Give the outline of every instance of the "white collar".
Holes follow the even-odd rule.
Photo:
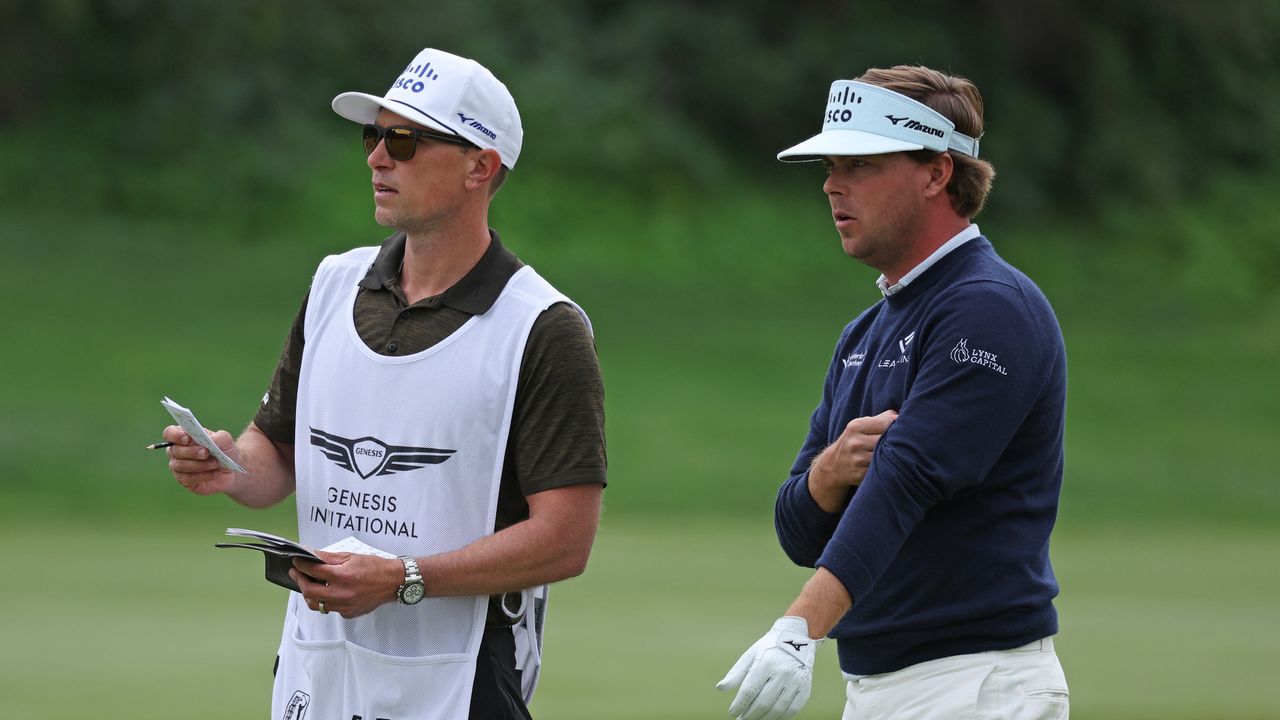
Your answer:
[[[877,279],[876,283],[884,297],[889,297],[906,288],[908,284],[918,277],[947,254],[969,241],[981,235],[978,225],[971,223],[936,250],[928,257],[908,272],[894,285],[888,287],[884,274]]]

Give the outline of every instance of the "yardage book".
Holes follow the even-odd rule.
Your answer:
[[[308,548],[294,541],[268,533],[240,528],[228,528],[225,534],[256,540],[260,542],[231,542],[215,543],[216,548],[240,548],[261,551],[265,558],[265,576],[268,581],[296,592],[301,590],[288,574],[293,567],[292,560],[296,558],[318,562],[324,562]],[[327,552],[342,552],[373,555],[389,559],[396,559],[395,555],[368,545],[352,536],[320,549]]]

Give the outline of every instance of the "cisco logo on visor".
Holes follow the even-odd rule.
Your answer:
[[[955,131],[954,123],[935,110],[896,91],[856,80],[837,80],[831,85],[825,106],[822,129],[819,134],[778,154],[779,159],[788,162],[812,162],[828,156],[869,155],[916,150],[924,148],[937,152],[952,150],[977,158],[978,140]]]
[[[851,87],[845,86],[838,91],[831,94],[829,98],[827,110],[824,120],[824,124],[850,122],[853,118],[853,110],[848,106],[861,104],[863,100]]]
[[[431,62],[425,64],[408,66],[401,77],[393,84],[392,90],[401,89],[416,93],[420,92],[426,87],[425,82],[438,80],[440,76],[432,67]]]

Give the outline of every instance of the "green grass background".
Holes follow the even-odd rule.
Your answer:
[[[284,592],[262,581],[256,560],[210,547],[232,525],[295,534],[290,507],[254,512],[180,491],[160,456],[141,450],[167,422],[158,400],[170,394],[211,426],[238,429],[252,416],[315,263],[325,254],[382,238],[368,218],[363,175],[347,167],[319,173],[305,206],[277,209],[296,224],[268,224],[238,207],[117,212],[84,207],[2,206],[4,383],[0,391],[0,542],[6,550],[0,593],[0,715],[5,717],[216,718],[265,715]],[[816,177],[801,172],[777,187],[691,194],[685,186],[637,197],[571,181],[513,182],[499,196],[493,220],[508,244],[590,312],[606,381],[611,484],[597,548],[586,575],[553,588],[546,670],[533,710],[541,718],[703,718],[723,716],[730,698],[712,686],[797,593],[808,572],[790,566],[771,536],[771,500],[801,441],[838,330],[874,297],[874,273],[843,256],[827,221]],[[1219,187],[1188,208],[1040,221],[980,220],[999,249],[1037,279],[1058,310],[1068,345],[1070,369],[1066,480],[1053,557],[1062,587],[1060,648],[1077,718],[1277,718],[1280,701],[1268,684],[1280,671],[1279,393],[1280,309],[1274,271],[1275,181]],[[836,717],[843,697],[833,647],[827,646],[805,717]]]
[[[217,529],[198,524],[49,521],[6,524],[0,538],[8,549],[6,590],[0,596],[0,625],[7,650],[0,658],[0,692],[8,718],[45,718],[192,718],[265,717],[285,592],[258,579],[258,564],[239,554],[210,551]],[[1059,601],[1063,628],[1056,644],[1071,685],[1074,718],[1275,718],[1278,710],[1273,687],[1277,657],[1275,599],[1280,583],[1271,568],[1280,549],[1277,534],[1257,530],[1103,527],[1059,532],[1052,553],[1065,589]],[[712,687],[750,641],[766,629],[807,574],[787,564],[769,536],[767,516],[756,518],[669,520],[611,517],[604,523],[588,574],[553,588],[543,677],[533,708],[536,717],[576,719],[721,718],[730,698]],[[843,692],[832,644],[821,648],[812,697],[801,717],[839,717]],[[273,511],[267,526],[285,530],[289,518]],[[208,520],[233,520],[234,512],[215,512]]]

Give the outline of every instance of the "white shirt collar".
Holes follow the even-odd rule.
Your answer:
[[[941,246],[928,257],[908,272],[895,285],[887,286],[885,275],[881,275],[876,282],[884,297],[889,297],[903,290],[915,279],[946,255],[970,240],[980,236],[980,231],[977,225],[971,223]]]

